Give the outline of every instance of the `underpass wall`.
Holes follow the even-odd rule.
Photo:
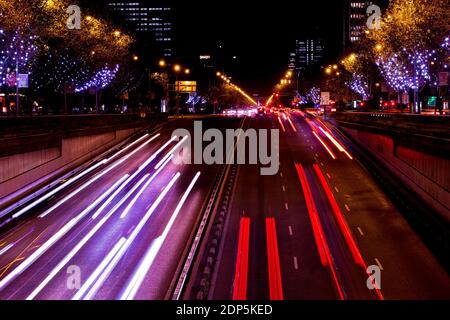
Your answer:
[[[450,221],[450,160],[443,156],[430,155],[429,153],[419,150],[415,150],[408,146],[403,145],[395,137],[367,131],[355,128],[341,127],[342,131],[343,130],[380,161],[399,179],[416,194],[424,200],[428,205],[439,213],[448,221]],[[435,148],[437,150],[443,146],[436,143]]]
[[[20,190],[26,193],[27,189],[31,189],[48,180],[69,171],[74,168],[95,157],[139,131],[142,127],[118,130],[92,135],[55,139],[55,146],[45,147],[40,150],[26,152],[0,157],[0,205],[8,201],[7,197]]]

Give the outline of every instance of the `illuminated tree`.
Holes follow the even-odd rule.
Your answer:
[[[106,68],[111,69],[127,60],[129,55],[129,48],[133,41],[130,36],[117,30],[108,22],[89,15],[83,16],[81,30],[72,30],[68,28],[67,23],[68,15],[66,11],[70,3],[66,0],[0,0],[0,26],[2,30],[0,46],[2,51],[0,65],[1,79],[5,77],[2,69],[11,69],[11,65],[15,60],[15,55],[19,56],[21,62],[22,72],[33,72],[32,80],[36,80],[36,88],[52,87],[59,92],[67,83],[80,86],[92,79]]]
[[[362,50],[357,53],[352,53],[341,61],[341,63],[349,75],[349,79],[346,83],[349,88],[354,92],[361,96],[362,100],[368,100],[371,93],[370,76],[371,72],[373,75],[373,64],[369,56]]]
[[[374,60],[378,66],[388,85],[399,92],[413,90],[415,106],[417,111],[420,89],[431,80],[430,66],[448,30],[447,24],[450,19],[450,13],[447,2],[440,0],[393,0],[390,5],[381,24],[381,29],[368,34]]]
[[[313,87],[307,92],[306,96],[307,100],[312,102],[317,105],[318,104],[320,104],[321,98],[321,92],[320,88],[314,87]]]

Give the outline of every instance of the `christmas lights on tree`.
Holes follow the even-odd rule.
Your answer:
[[[9,73],[16,72],[16,68],[21,72],[30,72],[31,59],[37,51],[37,47],[35,44],[37,37],[24,34],[17,30],[11,35],[7,35],[4,30],[0,30],[0,34],[1,40],[0,44],[1,48],[0,55],[0,85],[5,85]]]
[[[398,92],[408,90],[411,85],[411,76],[408,70],[402,62],[397,54],[395,54],[389,58],[377,57],[376,63],[382,75],[386,81],[389,86]]]
[[[50,53],[45,56],[44,61],[40,62],[41,67],[40,72],[37,73],[34,78],[35,88],[37,91],[45,89],[50,89],[57,93],[62,93],[66,84],[74,86],[87,81],[92,73],[90,72],[90,68],[84,59],[75,57],[67,53],[60,54],[56,52],[54,53]]]
[[[367,100],[369,97],[369,87],[367,77],[363,76],[362,74],[354,73],[353,72],[352,77],[352,78],[347,84],[350,89],[361,96],[363,100]]]
[[[321,98],[321,92],[320,88],[314,87],[312,87],[306,95],[307,99],[311,101],[315,104],[320,104]]]
[[[107,66],[98,71],[90,80],[85,83],[81,85],[79,85],[75,88],[75,92],[80,92],[85,91],[91,88],[103,89],[104,88],[111,84],[111,83],[115,78],[119,70],[119,65],[117,65],[113,68],[111,68]]]

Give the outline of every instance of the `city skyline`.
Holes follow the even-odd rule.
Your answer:
[[[399,303],[402,309],[420,306],[434,311],[433,301],[450,300],[450,4],[441,0],[329,0],[258,2],[254,1],[90,0],[0,0],[0,303],[17,309],[18,301],[38,300],[31,305],[46,308],[42,301],[108,300],[98,306],[119,316],[118,307],[129,319],[136,306],[113,301],[137,300],[153,318],[160,314],[169,319],[301,318],[311,300],[312,313],[350,308],[348,314],[366,315],[354,303],[380,316],[390,314],[383,309]],[[70,307],[82,311],[82,304],[63,302]]]
[[[185,3],[168,0],[162,1],[142,0],[140,1],[122,1],[118,3],[139,3],[146,7],[170,7],[173,11],[173,46],[176,53],[173,57],[179,61],[192,61],[203,54],[229,56],[231,62],[216,66],[220,69],[233,73],[234,78],[252,93],[267,94],[275,84],[273,79],[284,72],[286,67],[286,58],[295,46],[295,41],[306,37],[311,38],[321,37],[327,49],[326,55],[323,60],[334,56],[342,50],[342,34],[344,26],[344,7],[348,0],[296,3],[284,0],[276,6],[269,4],[260,4],[256,7],[255,2],[244,3],[234,0],[223,3],[213,3],[203,0]],[[253,81],[256,77],[262,81],[257,84]],[[104,8],[93,5],[97,10]],[[158,48],[154,48],[156,52],[160,52]],[[292,8],[287,12],[285,8]]]

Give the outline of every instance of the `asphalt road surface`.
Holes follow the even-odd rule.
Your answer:
[[[350,146],[339,140],[317,119],[307,119],[300,112],[237,118],[219,117],[202,117],[203,128],[234,129],[240,128],[280,129],[280,170],[276,176],[261,176],[259,165],[240,165],[230,211],[228,215],[220,258],[209,299],[450,299],[450,278],[369,174],[353,157]],[[172,120],[163,129],[140,136],[95,162],[75,177],[64,181],[38,198],[13,212],[17,218],[0,236],[0,299],[164,299],[173,285],[183,255],[209,197],[222,165],[199,165],[175,164],[171,161],[178,143],[170,137],[175,128],[186,128],[192,132],[194,119]],[[367,279],[369,266],[376,266],[380,271],[380,284]]]
[[[245,128],[258,128],[277,129],[281,130],[280,149],[280,171],[276,177],[261,176],[256,166],[240,166],[232,207],[226,227],[226,234],[216,279],[210,299],[380,299],[448,299],[450,295],[450,278],[388,198],[372,179],[369,172],[359,164],[343,142],[337,140],[320,119],[308,119],[300,111],[288,114],[258,116],[246,120]],[[376,266],[380,272],[380,290],[374,285],[371,266]]]

